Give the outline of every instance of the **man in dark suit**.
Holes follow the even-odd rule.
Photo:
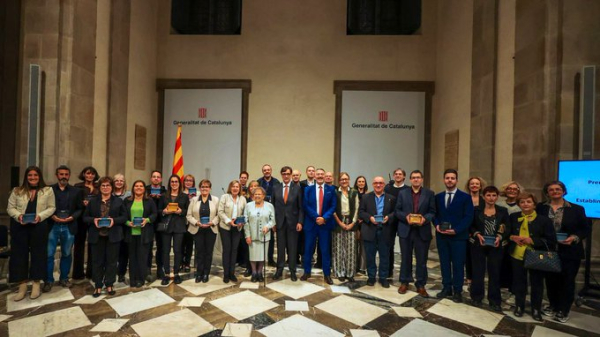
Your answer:
[[[431,222],[435,215],[435,197],[433,191],[422,186],[423,180],[423,175],[421,171],[417,170],[410,173],[411,188],[404,189],[399,192],[396,205],[395,214],[398,221],[397,231],[400,239],[401,257],[400,279],[401,284],[398,291],[401,295],[407,292],[409,283],[414,281],[412,275],[412,258],[414,249],[416,260],[416,280],[415,285],[419,294],[425,298],[430,297],[425,289],[425,285],[428,277],[427,272],[427,262],[430,243],[432,239],[431,228]]]
[[[54,272],[54,258],[57,246],[60,242],[61,248],[59,284],[64,287],[71,288],[71,283],[68,276],[71,268],[72,258],[72,248],[74,243],[74,239],[78,229],[78,222],[76,221],[81,215],[84,209],[83,200],[83,189],[76,188],[68,183],[70,176],[70,170],[66,165],[61,165],[55,171],[58,182],[52,186],[55,198],[56,211],[49,221],[50,228],[48,242],[48,250],[47,273],[42,292],[49,292],[52,288],[54,281],[53,270]]]
[[[277,260],[277,269],[273,279],[277,280],[281,278],[286,259],[286,248],[289,263],[290,277],[293,282],[297,280],[296,274],[298,234],[302,229],[303,215],[301,187],[291,181],[292,168],[288,166],[284,166],[280,171],[282,178],[282,183],[273,189],[272,202],[275,209],[276,230],[278,255]]]
[[[307,187],[304,191],[303,203],[305,219],[304,223],[305,239],[305,253],[303,259],[304,269],[304,273],[300,280],[306,281],[311,275],[311,256],[318,238],[320,249],[322,253],[322,263],[324,278],[325,282],[331,285],[333,282],[330,275],[331,269],[331,258],[329,249],[331,238],[331,232],[336,225],[333,215],[336,209],[337,199],[334,187],[324,184],[324,179],[325,171],[319,168],[315,172],[315,176],[316,184]]]
[[[315,184],[315,167],[311,165],[307,166],[306,171],[307,179],[301,180],[300,182],[303,192],[306,187],[311,186]]]
[[[441,292],[437,294],[437,298],[451,297],[454,302],[461,303],[464,278],[464,273],[466,254],[466,247],[469,234],[469,228],[472,222],[474,211],[472,200],[470,195],[462,191],[457,188],[458,174],[456,170],[452,169],[448,169],[444,171],[444,183],[447,190],[436,195],[436,216],[434,221],[436,226],[436,240],[441,267],[443,288]]]
[[[150,282],[153,280],[151,275],[153,248],[153,242],[156,242],[156,253],[155,260],[157,267],[157,279],[164,279],[164,272],[162,254],[163,249],[162,240],[162,233],[155,231],[155,240],[149,244],[148,260],[147,264],[148,268],[148,272],[146,281]],[[146,186],[146,192],[154,202],[157,208],[162,195],[166,194],[166,188],[162,184],[162,173],[157,170],[152,170],[150,180],[151,184]],[[161,193],[156,193],[159,189]]]
[[[361,236],[365,245],[367,269],[368,278],[367,285],[372,286],[376,283],[377,266],[375,261],[376,254],[379,253],[379,281],[384,288],[389,288],[390,285],[387,279],[389,272],[389,257],[391,241],[395,238],[395,232],[391,224],[395,221],[394,210],[396,203],[396,196],[384,193],[385,181],[383,177],[379,176],[374,178],[372,183],[373,191],[364,195],[360,201],[359,216],[363,221],[361,228]],[[382,217],[381,220],[375,218]]]
[[[410,188],[405,184],[406,171],[401,168],[396,168],[393,173],[393,179],[386,185],[384,190],[386,194],[390,194],[397,198],[400,191]],[[393,276],[393,274],[395,255],[395,238],[391,243],[390,250],[389,276],[390,280]],[[397,229],[397,223],[392,224],[393,228],[395,233]]]

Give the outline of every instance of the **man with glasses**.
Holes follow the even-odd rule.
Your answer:
[[[400,285],[397,293],[404,294],[407,292],[409,283],[414,282],[412,270],[412,258],[414,249],[416,261],[416,280],[415,285],[419,294],[424,298],[430,297],[425,289],[428,276],[427,271],[427,262],[430,243],[432,239],[431,228],[431,223],[436,213],[434,192],[422,186],[423,182],[423,176],[422,172],[418,170],[413,170],[410,175],[411,187],[400,191],[398,195],[395,211],[396,218],[398,219],[398,226],[397,230],[400,241],[401,252]]]

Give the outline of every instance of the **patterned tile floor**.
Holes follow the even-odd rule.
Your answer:
[[[359,274],[355,282],[335,282],[339,287],[331,287],[324,283],[320,273],[314,273],[309,282],[291,282],[286,272],[284,280],[272,281],[273,268],[269,268],[267,285],[247,287],[249,279],[238,276],[239,283],[222,284],[222,269],[214,266],[211,281],[206,284],[195,284],[191,275],[185,275],[186,281],[178,286],[173,283],[165,287],[147,286],[142,289],[134,289],[120,283],[116,295],[95,299],[89,296],[94,290],[89,282],[74,285],[70,290],[56,287],[36,301],[25,300],[17,303],[12,302],[14,288],[0,293],[0,336],[180,336],[342,336],[473,336],[600,336],[600,312],[586,307],[574,307],[571,320],[565,325],[547,319],[542,323],[533,323],[528,315],[518,321],[510,315],[498,314],[469,305],[468,293],[465,293],[465,304],[456,304],[448,300],[423,299],[411,291],[403,296],[397,294],[397,280],[390,289],[366,286],[366,276]],[[430,267],[431,275],[428,288],[431,295],[440,289],[439,268],[435,253],[431,253]],[[509,313],[511,299],[504,293],[504,309]],[[393,275],[398,276],[398,265]]]

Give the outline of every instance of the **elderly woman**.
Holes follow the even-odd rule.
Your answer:
[[[246,269],[243,275],[244,277],[248,277],[252,275],[252,270],[249,258],[249,247],[246,242],[245,237],[241,237],[238,249],[238,261],[240,265],[246,268]],[[259,185],[257,181],[253,180],[248,183],[248,186],[246,192],[244,196],[246,200],[246,203],[253,201],[253,195],[254,191]]]
[[[125,275],[127,271],[128,259],[128,246],[126,241],[121,239],[119,251],[118,268],[118,282],[125,283]],[[131,191],[127,189],[127,184],[124,175],[120,173],[118,173],[113,176],[114,188],[112,192],[113,196],[117,197],[124,201],[127,197],[128,199],[131,195]]]
[[[88,205],[83,216],[83,221],[89,225],[88,236],[88,242],[92,247],[92,278],[95,285],[93,297],[100,297],[104,285],[109,296],[115,294],[113,286],[116,280],[120,243],[123,238],[123,233],[122,226],[127,219],[126,212],[123,200],[117,197],[112,195],[114,181],[109,177],[103,177],[99,179],[99,187],[100,193],[99,197],[92,199]],[[109,222],[107,226],[103,223],[107,218]]]
[[[208,282],[212,263],[213,252],[217,236],[219,221],[218,210],[219,198],[210,194],[212,183],[207,178],[199,182],[200,194],[192,199],[187,211],[188,231],[193,234],[196,247],[195,257],[196,265],[196,272],[195,283],[204,282]]]
[[[535,207],[536,203],[536,199],[534,195],[530,193],[521,193],[517,199],[518,205],[522,211],[519,213],[514,213],[510,215],[510,244],[509,248],[513,273],[513,283],[512,290],[515,295],[515,305],[514,315],[518,317],[522,317],[524,313],[525,301],[528,283],[527,279],[529,274],[529,282],[531,290],[531,296],[532,318],[537,321],[542,322],[541,309],[543,290],[543,284],[544,272],[532,269],[525,269],[524,264],[524,256],[527,249],[550,250],[554,250],[556,243],[556,235],[552,221],[544,215],[536,213]]]
[[[247,223],[244,229],[246,241],[249,246],[249,258],[252,269],[252,282],[263,281],[263,272],[265,256],[265,242],[268,242],[270,238],[270,230],[275,224],[275,220],[274,207],[268,202],[264,201],[267,192],[260,186],[253,190],[254,201],[247,204],[244,213]]]
[[[235,264],[237,256],[237,251],[244,222],[238,223],[236,219],[243,216],[246,204],[246,199],[240,195],[241,186],[237,180],[233,180],[229,184],[227,191],[219,200],[218,212],[220,220],[219,231],[223,249],[222,259],[224,271],[223,283],[229,283],[229,281],[237,282],[237,278],[235,275]]]
[[[545,274],[549,305],[543,309],[542,314],[553,317],[557,322],[566,323],[569,318],[570,309],[574,300],[575,284],[575,279],[578,273],[581,261],[584,256],[583,240],[590,234],[591,227],[584,208],[563,198],[567,193],[566,185],[559,181],[551,181],[544,186],[543,191],[548,201],[538,204],[536,213],[549,217],[557,233],[562,233],[566,238],[558,242],[558,252],[561,262],[561,274],[549,273]]]
[[[125,231],[125,239],[128,243],[129,249],[129,266],[130,286],[139,288],[142,287],[146,278],[149,273],[149,269],[147,265],[149,251],[154,238],[154,230],[153,225],[157,218],[157,212],[156,203],[146,195],[145,183],[141,180],[136,180],[132,186],[132,195],[124,201],[127,214],[127,218]]]
[[[347,280],[354,283],[354,278],[357,262],[357,239],[356,239],[359,202],[358,192],[350,187],[350,179],[349,174],[345,172],[341,172],[338,178],[340,186],[336,191],[337,201],[336,211],[333,215],[337,225],[332,234],[333,266],[334,273],[341,282]]]
[[[184,234],[187,228],[187,223],[186,218],[189,201],[188,195],[183,193],[180,178],[176,175],[172,175],[169,179],[169,185],[166,194],[161,195],[158,208],[161,212],[162,222],[168,222],[167,226],[161,234],[163,251],[162,252],[164,276],[161,282],[162,285],[168,285],[170,281],[170,274],[171,272],[170,261],[171,244],[174,252],[174,266],[173,271],[175,284],[180,284],[182,280],[179,274],[182,260],[182,247]]]
[[[484,280],[487,268],[488,278],[488,301],[491,309],[497,312],[501,312],[500,272],[503,255],[503,243],[507,239],[509,220],[509,216],[507,210],[503,207],[496,205],[499,192],[495,186],[488,186],[483,189],[483,197],[484,203],[475,208],[473,222],[470,228],[470,233],[472,237],[470,247],[472,263],[472,271],[473,275],[470,293],[474,306],[481,306],[484,295]],[[493,237],[493,244],[491,245],[485,240]]]
[[[11,235],[11,257],[9,261],[9,283],[19,283],[18,293],[14,296],[13,301],[22,301],[26,294],[28,281],[32,279],[33,283],[30,299],[37,299],[41,294],[40,281],[45,278],[47,258],[48,227],[46,220],[55,213],[55,198],[52,188],[46,185],[40,169],[35,166],[31,166],[26,169],[22,185],[14,188],[9,196],[7,212],[11,219],[10,227]]]

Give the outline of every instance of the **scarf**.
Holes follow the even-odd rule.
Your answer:
[[[529,230],[529,223],[534,221],[537,217],[537,213],[533,210],[532,214],[526,215],[522,213],[522,217],[519,217],[517,221],[522,222],[519,233],[519,237],[526,237],[526,238],[530,237]],[[511,254],[512,257],[518,260],[523,260],[525,252],[529,247],[529,245],[523,245],[521,246],[517,245]]]

